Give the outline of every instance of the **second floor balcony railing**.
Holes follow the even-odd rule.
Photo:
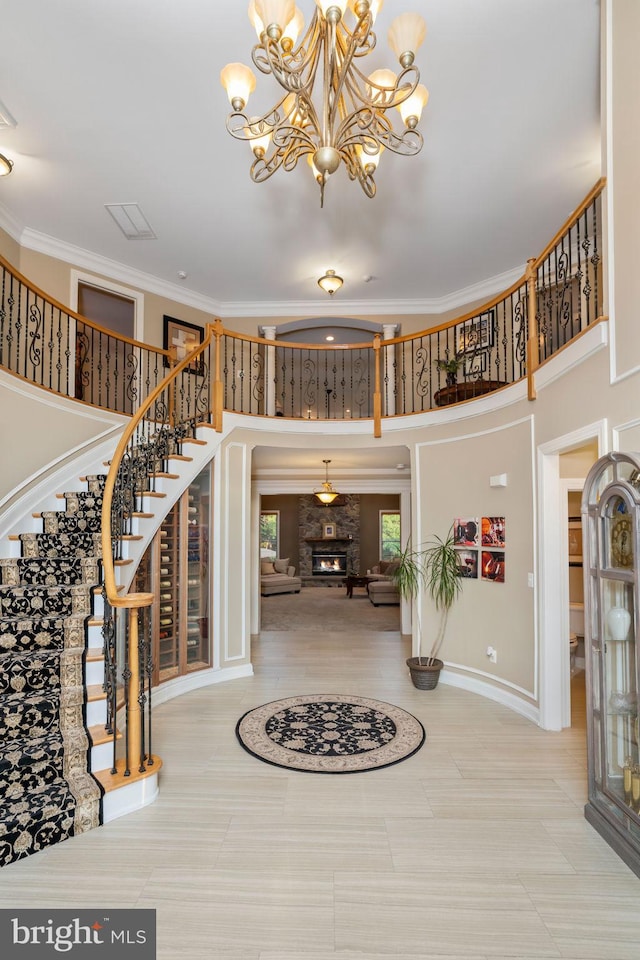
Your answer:
[[[376,435],[382,418],[415,414],[474,398],[527,377],[530,397],[535,396],[535,369],[604,317],[602,270],[602,179],[537,258],[529,259],[525,275],[502,294],[456,320],[410,335],[337,346],[294,343],[233,333],[216,320],[210,342],[190,372],[204,419],[219,420],[224,410],[255,416],[279,416],[310,420],[374,420]],[[169,352],[112,334],[51,299],[0,259],[0,366],[47,389],[90,404],[126,414],[134,413],[164,378]]]

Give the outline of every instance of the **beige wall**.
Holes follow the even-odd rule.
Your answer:
[[[613,295],[610,311],[615,320],[616,365],[619,375],[637,367],[640,363],[640,337],[638,333],[638,293],[636,285],[640,260],[640,190],[638,186],[640,163],[640,71],[638,53],[640,46],[640,3],[636,0],[608,0],[612,15],[611,52],[611,87],[607,104],[609,108],[610,146],[606,159],[615,228],[609,266],[613,268]],[[629,316],[634,316],[635,323],[628,322]]]
[[[0,371],[0,449],[4,451],[0,473],[0,501],[10,496],[29,478],[38,474],[72,450],[88,443],[121,422],[122,418],[89,408],[79,403],[61,398],[23,382]]]
[[[534,536],[532,441],[532,420],[528,418],[511,420],[488,431],[486,419],[479,418],[463,430],[456,429],[457,436],[439,439],[426,438],[417,444],[418,500],[416,520],[418,543],[426,543],[432,535],[445,536],[455,518],[480,518],[485,515],[506,517],[505,584],[481,580],[464,580],[461,600],[452,609],[442,656],[448,661],[492,674],[527,691],[533,691],[535,643],[533,616],[534,595],[526,576],[534,570],[533,540]],[[438,614],[426,603],[422,615],[427,651],[437,625]],[[507,473],[507,487],[490,487],[490,476]],[[498,650],[498,664],[490,663],[485,653],[488,645]]]

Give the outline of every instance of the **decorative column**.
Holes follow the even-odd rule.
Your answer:
[[[272,417],[276,415],[276,389],[275,366],[276,360],[275,347],[267,346],[265,350],[265,415]],[[262,334],[264,339],[275,341],[277,328],[274,324],[273,326],[262,326]]]
[[[384,348],[383,353],[383,392],[385,399],[385,412],[387,416],[394,416],[396,412],[396,404],[395,389],[396,385],[395,370],[395,363],[396,349],[395,344]],[[394,339],[396,335],[397,328],[397,324],[383,324],[383,341]]]

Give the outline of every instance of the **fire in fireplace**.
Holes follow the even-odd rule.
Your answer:
[[[347,553],[312,553],[312,576],[345,576],[347,571]]]

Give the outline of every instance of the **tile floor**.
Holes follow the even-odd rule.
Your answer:
[[[0,907],[156,907],[159,960],[411,960],[509,958],[573,958],[577,960],[637,960],[640,955],[640,881],[582,818],[586,791],[584,675],[574,678],[573,727],[560,733],[547,733],[499,705],[442,684],[431,693],[413,689],[404,666],[406,644],[396,633],[326,634],[266,633],[254,645],[255,677],[201,690],[161,706],[156,710],[154,748],[164,758],[160,797],[151,807],[0,870]],[[239,715],[262,702],[299,693],[355,693],[393,702],[415,714],[427,728],[426,746],[405,762],[376,772],[337,776],[291,772],[261,763],[240,748],[233,732]]]

